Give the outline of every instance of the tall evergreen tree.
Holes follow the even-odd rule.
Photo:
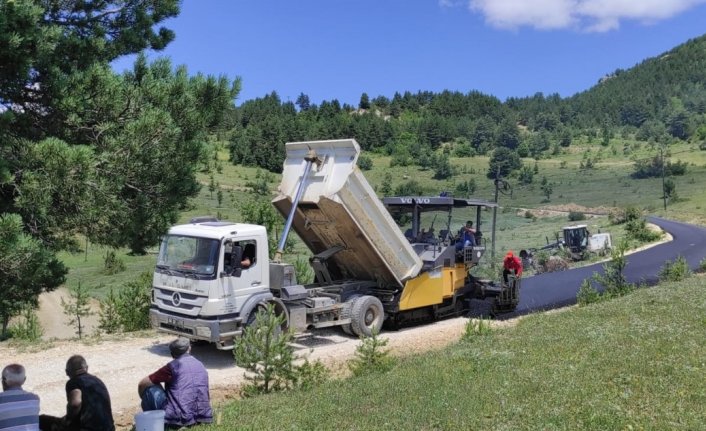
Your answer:
[[[175,37],[171,30],[154,27],[179,13],[178,0],[48,1],[0,0],[0,204],[0,212],[20,216],[23,231],[39,241],[49,254],[44,262],[54,262],[52,253],[73,243],[76,233],[83,233],[95,242],[116,246],[130,246],[135,253],[142,253],[176,220],[177,212],[198,190],[195,174],[206,132],[218,128],[239,89],[239,82],[222,77],[189,76],[185,68],[173,69],[169,61],[159,60],[149,66],[143,57],[138,58],[132,71],[119,76],[110,69],[110,62],[121,56],[148,49],[161,50]],[[15,280],[12,289],[24,289],[28,300],[36,300],[37,290],[27,284],[32,275],[25,274],[23,279]],[[39,286],[54,286],[64,275],[57,267],[50,276],[55,280],[44,280]]]
[[[515,121],[510,118],[506,118],[508,119],[503,120],[498,127],[497,138],[497,145],[503,147],[513,150],[517,148],[520,143],[520,137],[519,130]]]
[[[297,98],[295,103],[299,108],[302,111],[306,111],[310,109],[311,107],[309,96],[305,94],[302,92]]]
[[[501,177],[506,177],[516,170],[520,169],[522,166],[522,162],[517,153],[505,147],[497,147],[494,151],[492,156],[489,161],[489,168],[487,174],[487,178],[491,179],[495,179],[497,174]]]
[[[370,101],[367,93],[362,93],[359,103],[358,108],[362,110],[366,110],[370,109]]]
[[[24,232],[21,217],[16,214],[0,214],[0,293],[0,339],[4,339],[7,334],[7,328],[10,318],[21,312],[24,307],[37,305],[37,297],[41,292],[53,290],[63,283],[67,270],[51,251],[42,245],[40,241]]]

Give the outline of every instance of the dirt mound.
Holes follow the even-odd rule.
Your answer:
[[[594,207],[588,207],[572,203],[559,205],[548,205],[535,208],[518,208],[516,214],[521,217],[524,217],[527,212],[531,213],[534,217],[552,217],[565,216],[571,212],[580,212],[586,215],[587,218],[599,216],[604,216],[609,214],[613,208],[604,206]]]
[[[44,330],[43,339],[47,340],[58,339],[68,339],[76,337],[76,328],[68,326],[69,317],[64,313],[64,309],[62,305],[62,299],[69,302],[70,298],[69,291],[65,288],[60,288],[51,292],[41,294],[39,298],[39,307],[37,314],[40,324]],[[95,332],[98,326],[99,317],[98,316],[99,304],[97,300],[91,300],[91,308],[95,314],[82,318],[82,330],[84,334],[90,334]]]
[[[537,209],[543,210],[559,212],[563,213],[576,212],[581,212],[587,215],[607,215],[615,208],[611,207],[602,206],[596,207],[588,207],[572,203],[567,204],[559,205],[549,205],[540,207]]]

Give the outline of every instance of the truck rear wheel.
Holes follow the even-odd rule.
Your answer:
[[[372,336],[373,332],[378,333],[382,326],[384,319],[384,310],[381,301],[377,298],[373,296],[361,296],[353,302],[351,314],[351,329],[356,336]]]

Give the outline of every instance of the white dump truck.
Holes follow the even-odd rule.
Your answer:
[[[347,334],[364,335],[380,330],[384,320],[392,325],[424,319],[431,319],[462,313],[472,296],[493,296],[498,298],[498,310],[516,306],[519,285],[506,287],[469,277],[468,269],[478,262],[484,251],[482,246],[457,248],[447,230],[444,238],[408,239],[355,165],[361,149],[353,139],[340,140],[288,143],[279,194],[271,203],[287,220],[275,257],[271,260],[266,229],[262,226],[204,218],[193,219],[190,223],[172,227],[162,241],[153,280],[151,323],[157,330],[215,343],[219,349],[229,349],[246,326],[253,323],[257,309],[271,302],[286,319],[287,325],[297,331],[340,325]],[[293,265],[280,262],[288,232],[292,227],[311,251],[315,282],[308,285],[298,284]],[[476,226],[480,234],[480,208],[493,207],[495,203],[439,197],[437,210],[449,210],[460,207],[476,207],[478,216]],[[430,198],[412,197],[404,200],[419,215],[419,209],[431,209]],[[419,233],[418,217],[412,227]]]

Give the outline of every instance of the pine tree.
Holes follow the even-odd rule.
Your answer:
[[[239,89],[239,81],[188,73],[184,67],[173,68],[168,59],[160,59],[149,64],[144,56],[138,55],[132,70],[120,75],[113,72],[110,63],[120,56],[138,53],[146,49],[162,50],[174,37],[174,32],[158,25],[179,13],[179,0],[51,2],[0,1],[0,122],[0,202],[20,216],[27,226],[33,225],[32,235],[56,249],[71,248],[75,234],[83,234],[95,243],[117,247],[129,246],[134,254],[143,254],[147,246],[155,244],[168,226],[177,220],[177,210],[200,191],[195,172],[203,151],[205,133],[219,128]]]
[[[216,185],[214,176],[212,173],[210,176],[208,188],[210,194],[210,198],[213,199],[213,193],[216,189]]]
[[[384,338],[380,338],[377,331],[374,331],[370,337],[363,337],[360,345],[356,348],[355,357],[348,362],[348,366],[354,376],[359,376],[372,373],[383,373],[388,371],[394,367],[395,363],[395,359],[390,356],[390,350],[386,348],[389,340]]]
[[[22,220],[18,214],[0,214],[0,275],[0,322],[1,326],[0,339],[6,338],[9,320],[28,306],[36,306],[38,297],[41,292],[53,290],[64,282],[67,269],[46,246],[37,239],[23,232]]]
[[[252,310],[256,313],[254,319],[250,319],[241,337],[237,339],[233,351],[236,363],[247,370],[245,377],[250,383],[242,393],[247,396],[287,389],[296,381],[296,370],[292,363],[295,359],[294,350],[290,343],[294,337],[291,331],[283,331],[284,316],[275,314],[273,304],[268,304],[264,309]]]
[[[362,110],[366,110],[370,109],[370,102],[367,93],[362,93],[359,103],[359,104],[358,108]]]
[[[69,288],[69,299],[65,301],[63,297],[61,300],[61,304],[64,310],[64,314],[69,317],[68,324],[74,326],[79,339],[81,339],[85,330],[85,325],[83,319],[94,314],[91,310],[89,290],[79,281],[76,286]]]
[[[120,319],[118,309],[119,306],[118,301],[118,297],[115,293],[113,288],[111,287],[105,299],[100,301],[99,320],[99,328],[106,333],[110,334],[118,332],[120,329]]]

